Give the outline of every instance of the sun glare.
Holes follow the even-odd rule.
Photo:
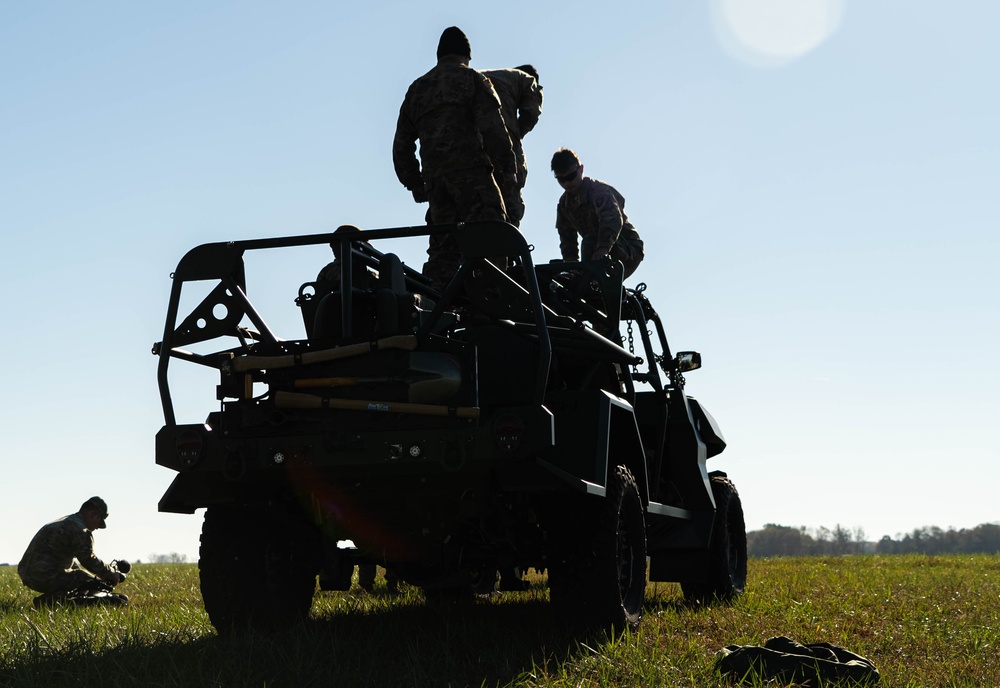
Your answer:
[[[844,0],[712,0],[713,17],[716,36],[725,49],[735,58],[755,66],[781,66],[801,57],[823,44],[838,28],[843,14]]]

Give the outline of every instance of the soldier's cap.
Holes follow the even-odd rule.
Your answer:
[[[471,46],[467,37],[462,30],[457,27],[453,26],[445,29],[440,38],[437,50],[437,55],[438,59],[445,55],[458,55],[466,57],[471,61]]]
[[[80,510],[81,512],[89,509],[96,511],[101,517],[101,521],[100,528],[105,528],[106,526],[105,520],[108,516],[108,508],[106,502],[101,498],[97,496],[93,496],[87,500],[81,505]]]

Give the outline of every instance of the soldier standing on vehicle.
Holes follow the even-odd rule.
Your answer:
[[[484,220],[507,220],[503,197],[517,196],[516,164],[511,142],[504,123],[497,94],[486,77],[469,67],[471,48],[467,36],[458,27],[449,27],[443,32],[438,45],[436,66],[411,84],[400,109],[393,145],[393,162],[399,180],[412,194],[416,202],[429,202],[429,219],[434,224]],[[462,259],[457,243],[451,235],[432,235],[423,272],[439,288],[446,284],[458,269]],[[415,154],[417,139],[420,143],[419,162]],[[505,190],[502,195],[498,180]]]
[[[85,501],[77,512],[54,521],[42,527],[32,539],[17,568],[18,574],[25,586],[40,593],[57,593],[68,592],[93,583],[97,578],[113,586],[122,581],[122,576],[106,564],[94,554],[93,530],[106,527],[108,508],[104,500],[95,496]],[[79,567],[74,566],[74,560],[79,563]]]
[[[517,195],[513,197],[504,196],[509,221],[517,227],[524,215],[524,205],[521,191],[525,186],[527,171],[522,142],[523,137],[535,127],[541,114],[543,98],[542,88],[539,83],[537,70],[529,63],[512,69],[483,70],[481,73],[488,77],[499,97],[504,120],[513,148],[517,165]]]
[[[624,211],[625,199],[618,191],[604,182],[583,175],[584,168],[576,153],[569,149],[561,148],[552,156],[551,167],[556,179],[564,191],[558,202],[556,224],[559,234],[562,259],[570,263],[582,260],[593,261],[609,257],[624,264],[624,278],[632,275],[644,257],[643,243]],[[582,240],[578,245],[578,235]]]

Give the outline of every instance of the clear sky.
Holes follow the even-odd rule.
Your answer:
[[[979,1],[684,0],[553,5],[518,0],[494,5],[463,2],[77,2],[38,0],[0,5],[0,204],[3,394],[0,398],[0,561],[16,563],[35,529],[98,493],[110,504],[109,528],[96,535],[99,555],[135,559],[175,551],[196,559],[201,517],[157,513],[156,504],[174,474],[154,465],[153,438],[162,423],[150,345],[161,337],[171,272],[187,249],[204,242],[331,231],[343,222],[370,228],[420,224],[424,211],[394,177],[390,149],[398,109],[408,84],[431,67],[441,30],[458,24],[469,36],[477,69],[535,64],[546,94],[542,120],[524,142],[529,168],[523,229],[539,263],[559,255],[553,218],[560,190],[547,169],[552,151],[564,145],[580,153],[588,174],[612,184],[626,197],[628,214],[646,243],[648,257],[630,282],[646,282],[675,349],[701,350],[705,368],[687,375],[688,389],[720,422],[730,447],[709,466],[727,471],[742,494],[749,530],[766,524],[863,528],[870,540],[928,525],[963,528],[1000,520],[995,491],[1000,479],[1000,377],[997,256],[1000,248],[999,3]],[[316,274],[311,263],[291,266],[273,286],[289,308],[297,286]],[[192,389],[192,409],[179,420],[201,422],[214,394],[211,383]],[[401,247],[403,260],[419,267],[423,252]]]

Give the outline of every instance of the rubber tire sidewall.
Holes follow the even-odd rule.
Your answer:
[[[688,602],[705,603],[714,601],[729,602],[744,592],[747,575],[747,547],[744,517],[741,500],[735,486],[728,478],[714,474],[711,478],[711,486],[716,506],[715,518],[709,552],[708,568],[704,578],[696,581],[684,581],[681,587]]]
[[[319,563],[318,531],[302,519],[277,509],[224,506],[213,506],[206,510],[202,533],[199,564],[201,590],[206,610],[213,625],[221,633],[236,629],[265,628],[292,623],[307,618],[316,585]]]
[[[598,502],[592,499],[583,505],[588,511],[583,514],[566,514],[564,518],[575,520],[577,526],[562,531],[560,535],[571,539],[580,556],[552,563],[549,568],[549,585],[552,604],[557,614],[574,625],[609,631],[636,630],[640,621],[645,597],[646,575],[645,522],[644,509],[635,479],[626,466],[617,466],[610,474],[605,497]]]

